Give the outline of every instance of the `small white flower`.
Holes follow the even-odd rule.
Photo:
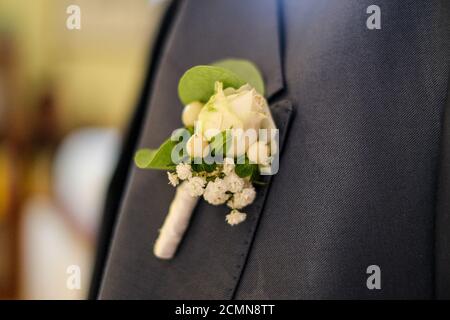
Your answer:
[[[228,191],[235,193],[242,191],[243,188],[245,183],[244,179],[240,178],[236,173],[232,172],[232,173],[226,176],[225,176],[224,180],[227,186]]]
[[[193,177],[188,180],[187,185],[187,189],[190,195],[193,197],[201,196],[204,192],[204,188],[206,184],[206,179],[203,177]]]
[[[179,184],[179,180],[177,174],[175,173],[167,172],[169,181],[169,184],[173,186],[174,187],[175,187]]]
[[[256,192],[253,186],[249,186],[251,187],[244,188],[241,192],[235,193],[234,194],[232,199],[227,202],[227,204],[230,208],[235,209],[241,209],[248,205],[250,205],[254,200],[256,196]]]
[[[192,176],[191,164],[181,163],[176,166],[176,171],[178,175],[178,178],[182,180],[190,179]]]
[[[224,203],[228,200],[230,195],[226,193],[227,191],[227,186],[223,179],[217,178],[213,181],[210,181],[207,186],[204,192],[203,196],[205,200],[209,203],[213,205],[219,205]]]
[[[225,157],[223,163],[223,171],[225,175],[229,175],[229,174],[233,173],[235,168],[234,159],[229,157]]]
[[[229,213],[231,214],[226,215],[226,220],[231,226],[236,225],[242,222],[246,219],[246,213],[241,212],[235,209],[234,209]]]

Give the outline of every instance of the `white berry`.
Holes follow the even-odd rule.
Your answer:
[[[209,145],[207,140],[201,134],[197,133],[196,133],[190,137],[188,141],[186,146],[187,150],[187,152],[191,158],[203,158],[207,156],[209,152]]]
[[[258,141],[250,146],[247,152],[248,157],[250,161],[250,162],[264,165],[268,165],[270,160],[269,153],[269,149],[267,145],[262,141]]]
[[[185,106],[182,113],[182,120],[183,124],[187,127],[194,126],[194,125],[203,106],[203,104],[197,101],[195,101]]]

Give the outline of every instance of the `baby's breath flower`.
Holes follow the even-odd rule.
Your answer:
[[[181,163],[176,166],[176,171],[179,179],[184,180],[188,179],[192,177],[192,173],[191,164]]]
[[[235,165],[234,163],[234,159],[229,157],[225,157],[223,163],[223,171],[225,175],[228,175],[234,172]]]
[[[241,209],[248,205],[250,205],[254,200],[256,196],[256,192],[253,186],[249,186],[251,187],[244,188],[241,192],[238,192],[233,194],[233,198],[227,202],[227,204],[230,208],[235,209]]]
[[[219,205],[224,203],[228,200],[230,195],[225,192],[227,192],[227,188],[226,184],[223,179],[217,178],[213,181],[210,181],[207,186],[204,192],[203,196],[205,200],[209,203],[213,205]]]
[[[243,188],[245,183],[244,179],[240,178],[236,173],[232,172],[232,173],[226,176],[225,176],[224,180],[227,186],[228,191],[235,193],[242,191]]]
[[[242,222],[246,219],[246,213],[241,212],[235,209],[234,209],[229,213],[231,214],[226,215],[226,220],[231,226],[236,225]]]
[[[204,188],[206,184],[206,179],[203,177],[196,176],[198,177],[192,177],[188,180],[187,185],[187,189],[190,195],[193,197],[201,196],[204,192]]]
[[[169,184],[173,186],[174,187],[175,187],[179,184],[179,180],[177,174],[175,173],[167,172],[169,181]]]

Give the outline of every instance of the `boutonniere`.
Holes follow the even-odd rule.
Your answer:
[[[278,148],[277,130],[264,95],[264,83],[260,72],[253,63],[243,60],[224,60],[209,66],[196,66],[186,71],[179,81],[178,92],[180,100],[185,107],[181,114],[183,128],[176,129],[168,139],[157,149],[139,149],[135,156],[135,163],[141,169],[167,170],[169,184],[177,188],[176,193],[154,246],[154,256],[163,259],[172,259],[188,225],[192,214],[198,201],[202,199],[212,205],[225,205],[229,207],[229,213],[223,218],[229,225],[234,226],[244,222],[246,218],[245,207],[252,204],[256,196],[255,184],[265,186],[260,176],[272,174],[278,170],[274,166]]]

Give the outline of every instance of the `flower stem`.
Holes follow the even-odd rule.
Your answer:
[[[169,210],[154,246],[154,255],[161,259],[172,259],[183,236],[188,226],[195,207],[198,201],[199,197],[191,197],[186,187],[188,183],[184,182],[177,187],[175,196],[170,206]]]

